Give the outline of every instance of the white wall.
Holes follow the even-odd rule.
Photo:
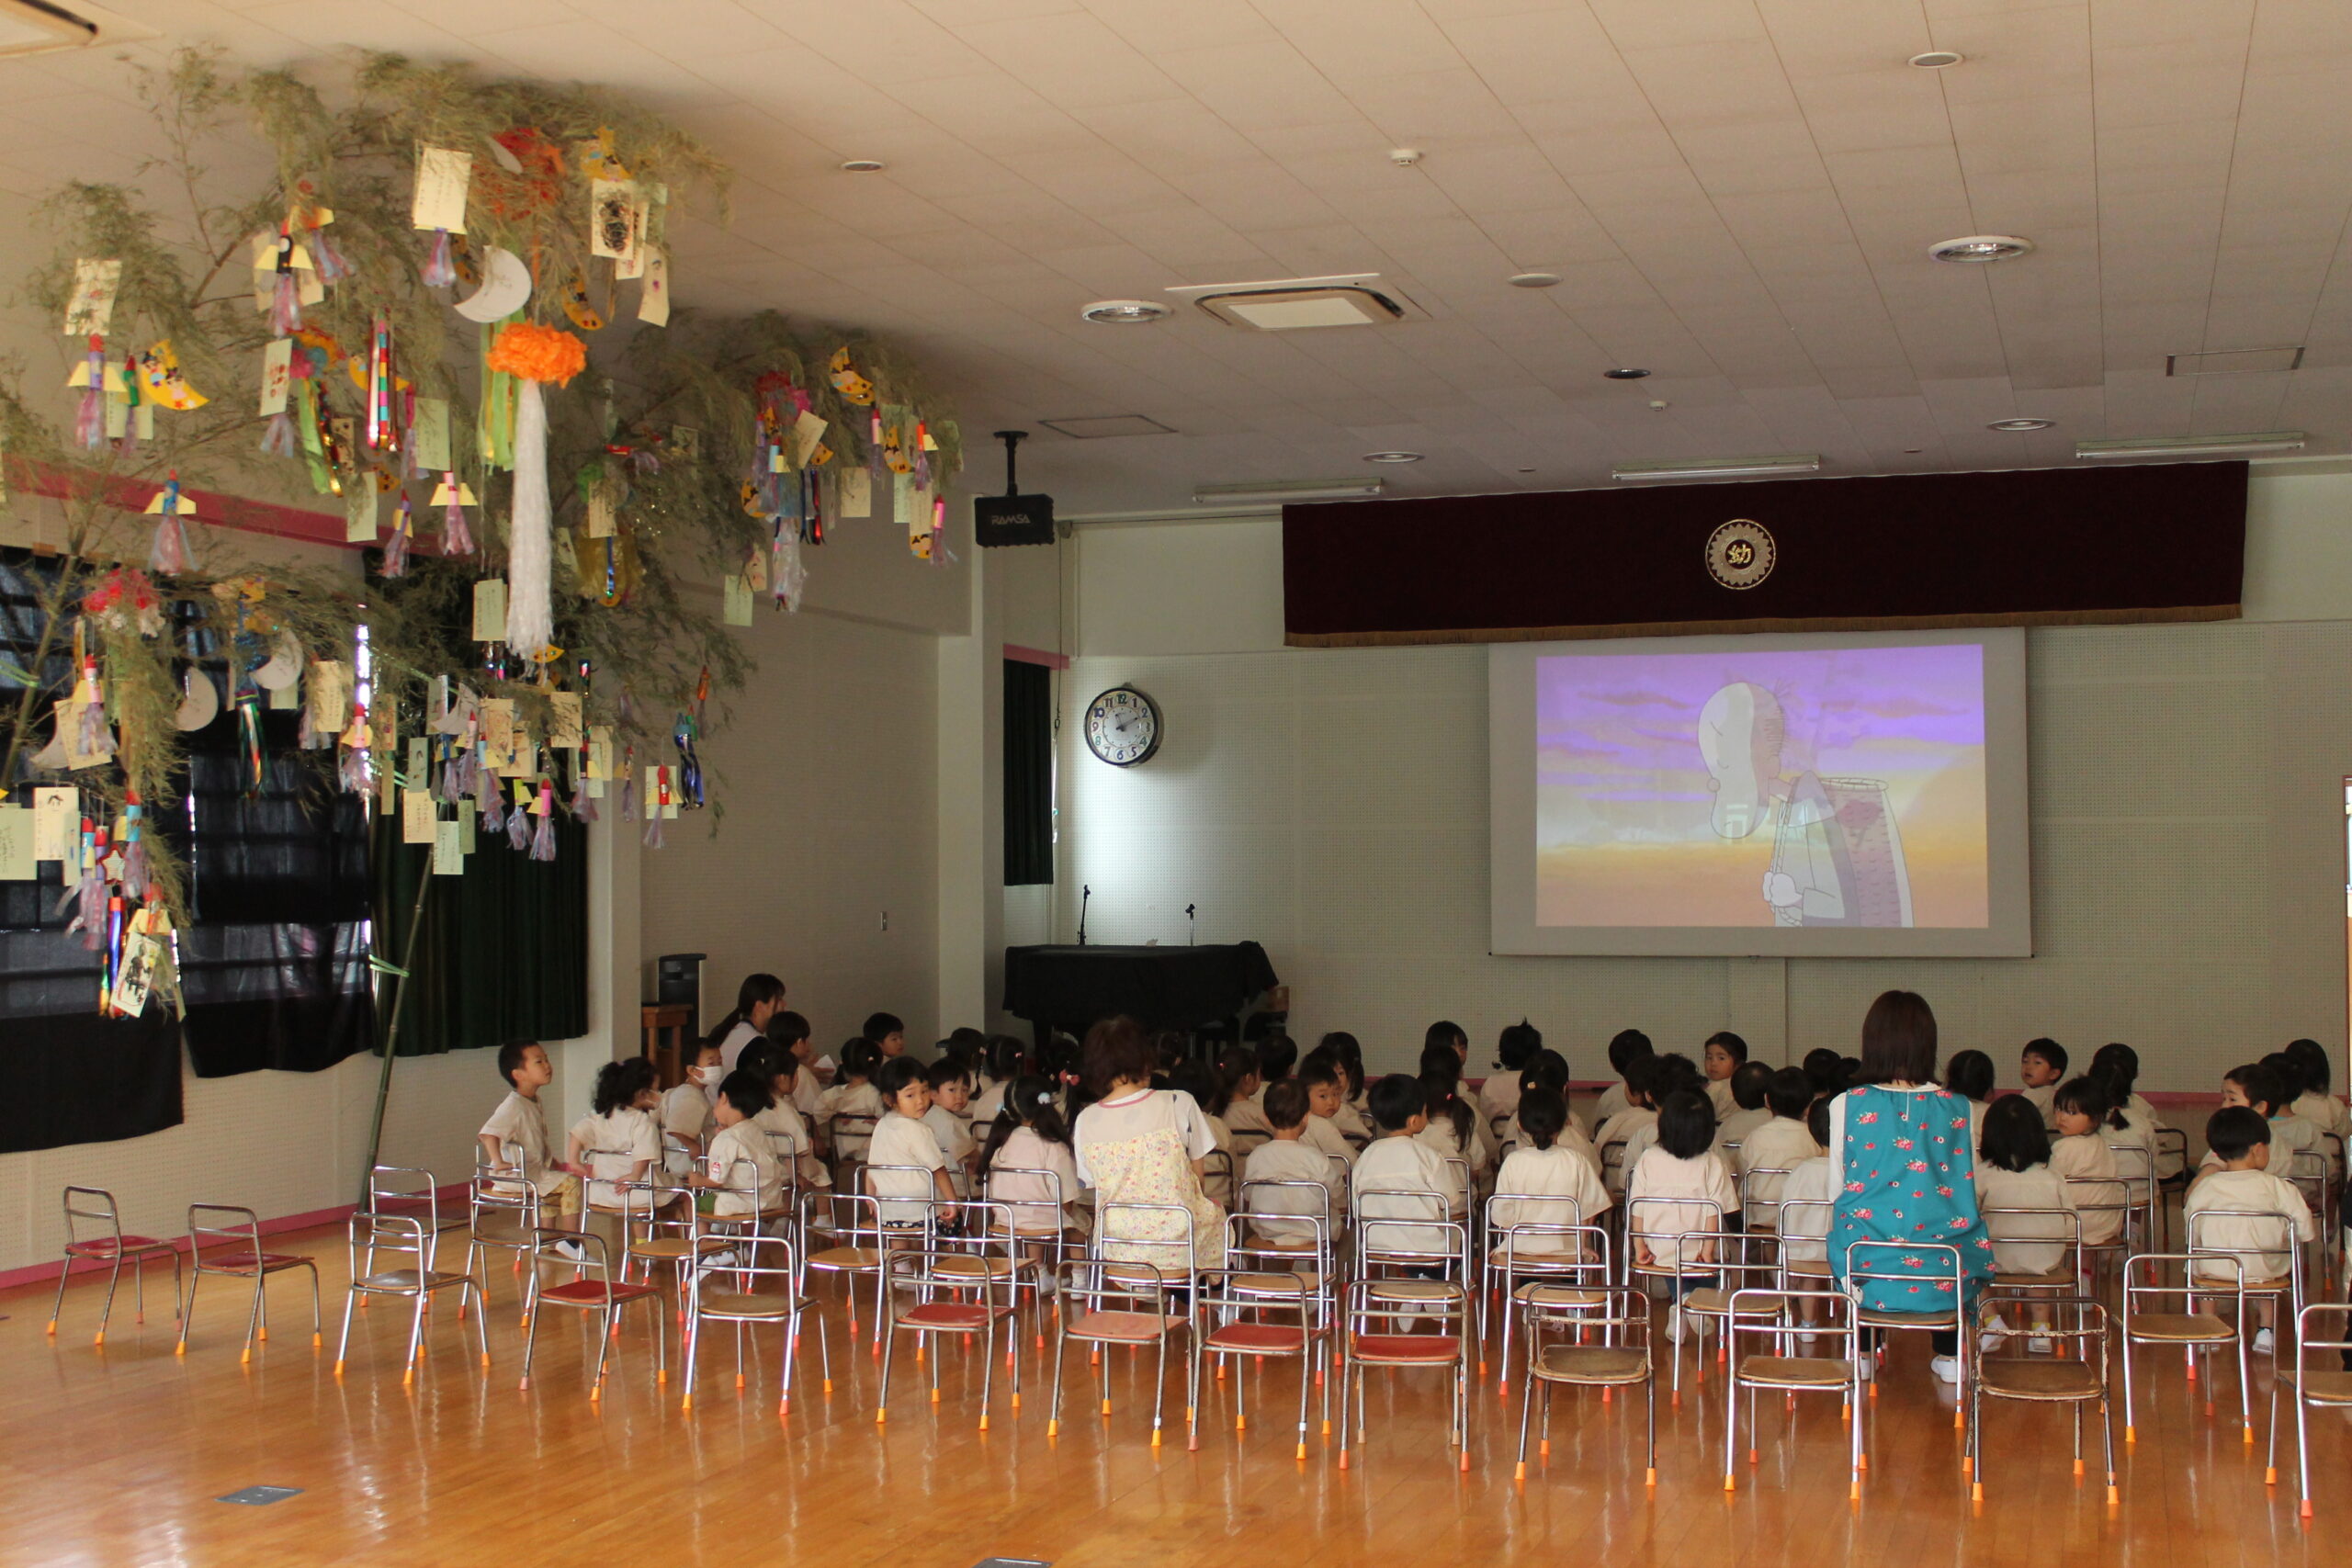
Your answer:
[[[1868,998],[1891,985],[1918,987],[1937,1004],[1948,1049],[1981,1046],[2007,1066],[2022,1040],[2041,1032],[2084,1047],[2120,1038],[2139,1046],[2153,1089],[2211,1089],[2222,1069],[2299,1033],[2340,1043],[2345,1032],[2343,777],[2352,770],[2352,476],[2259,474],[2251,512],[2246,621],[2206,626],[2042,629],[2029,635],[2036,958],[2020,961],[1804,961],[1497,957],[1488,954],[1484,649],[1283,649],[1277,521],[1087,527],[1080,538],[1080,657],[1065,686],[1059,935],[1075,930],[1077,887],[1091,883],[1094,940],[1183,942],[1185,903],[1201,906],[1200,940],[1261,940],[1293,992],[1295,1033],[1352,1030],[1376,1066],[1406,1066],[1428,1021],[1453,1016],[1483,1045],[1502,1024],[1531,1015],[1581,1076],[1600,1076],[1607,1035],[1630,1024],[1685,1048],[1727,1025],[1775,1057],[1826,1043],[1849,1050]],[[1150,764],[1116,771],[1086,756],[1074,720],[1093,693],[1125,680],[1148,690],[1166,711],[1167,740]]]

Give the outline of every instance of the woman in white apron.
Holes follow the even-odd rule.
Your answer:
[[[1101,1257],[1175,1269],[1187,1227],[1185,1216],[1171,1213],[1110,1213],[1115,1205],[1162,1205],[1189,1212],[1193,1267],[1204,1269],[1225,1266],[1225,1212],[1202,1190],[1203,1163],[1215,1146],[1213,1132],[1202,1109],[1188,1094],[1149,1088],[1155,1060],[1148,1039],[1133,1020],[1122,1017],[1097,1022],[1084,1042],[1081,1068],[1087,1087],[1099,1097],[1080,1113],[1072,1134],[1080,1182],[1095,1190],[1096,1235]]]

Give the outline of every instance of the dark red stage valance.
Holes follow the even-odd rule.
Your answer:
[[[1357,646],[1745,632],[2222,620],[2239,615],[2248,465],[2231,462],[1679,486],[1670,488],[1291,505],[1284,508],[1285,639],[1294,646]],[[1751,587],[1725,586],[1753,572],[1768,550],[1771,570]],[[1758,525],[1763,535],[1724,527],[1738,519]]]

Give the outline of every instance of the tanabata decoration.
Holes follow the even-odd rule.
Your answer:
[[[194,514],[183,495],[177,473],[175,469],[145,510],[159,516],[149,563],[152,570],[160,574],[175,575],[187,571],[191,561],[182,519]]]
[[[585,345],[577,336],[559,329],[517,321],[502,328],[486,361],[491,369],[516,378],[514,502],[510,521],[507,646],[525,659],[537,659],[550,645],[552,631],[551,574],[552,570],[551,508],[547,474],[548,424],[542,388],[549,382],[567,386],[586,366]]]

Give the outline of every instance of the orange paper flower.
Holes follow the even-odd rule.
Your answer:
[[[490,369],[533,381],[566,385],[586,367],[585,344],[575,334],[555,328],[526,322],[512,322],[502,328],[486,359]]]

